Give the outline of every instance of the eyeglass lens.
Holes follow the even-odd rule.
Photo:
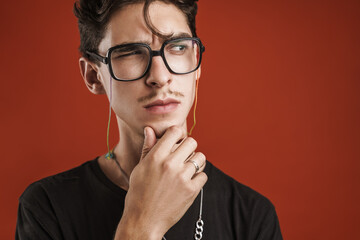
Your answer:
[[[150,56],[150,49],[143,45],[135,44],[131,45],[122,46],[113,50],[110,57],[112,70],[116,78],[123,80],[133,80],[142,77],[151,61]],[[200,49],[199,42],[191,39],[182,39],[178,40],[174,40],[167,42],[166,46],[164,46],[164,54],[165,60],[171,70],[175,73],[182,74],[190,72],[197,68],[199,63]]]

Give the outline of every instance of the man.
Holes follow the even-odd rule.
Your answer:
[[[205,154],[196,151],[197,142],[187,135],[186,119],[196,97],[197,82],[201,74],[200,65],[204,47],[196,35],[195,27],[196,1],[188,0],[155,1],[125,0],[82,0],[73,7],[79,23],[81,42],[80,50],[82,55],[79,61],[81,73],[89,90],[95,94],[107,94],[118,123],[120,140],[112,151],[69,171],[39,181],[29,186],[20,199],[16,239],[208,239],[282,239],[276,214],[273,205],[266,198],[222,173],[209,162],[205,163]]]

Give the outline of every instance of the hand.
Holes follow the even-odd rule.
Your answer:
[[[178,127],[173,126],[166,130],[165,134],[157,142],[154,130],[149,127],[144,128],[145,136],[142,154],[140,161],[131,174],[129,184],[129,189],[125,201],[125,206],[123,215],[118,228],[128,228],[127,234],[131,228],[135,227],[134,232],[130,231],[131,239],[160,239],[185,213],[191,205],[201,189],[207,180],[206,174],[202,172],[205,166],[205,155],[199,152],[194,153],[197,147],[197,143],[192,137],[186,137],[177,147],[176,145],[182,138],[186,134]],[[200,166],[199,172],[195,173],[196,169],[193,163],[188,161],[190,159],[194,161]]]

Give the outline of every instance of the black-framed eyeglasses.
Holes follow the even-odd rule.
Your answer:
[[[201,64],[202,54],[205,50],[205,49],[199,38],[191,37],[187,37],[185,38],[179,38],[165,41],[162,45],[159,51],[155,51],[150,48],[150,46],[144,43],[132,43],[119,45],[109,48],[105,58],[104,57],[94,52],[86,51],[86,53],[103,63],[108,65],[111,76],[118,81],[133,81],[143,78],[148,72],[152,63],[152,57],[157,56],[161,56],[169,72],[176,74],[187,74],[196,71]]]

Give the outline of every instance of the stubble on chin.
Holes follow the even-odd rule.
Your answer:
[[[177,126],[181,128],[183,128],[183,137],[181,138],[185,138],[187,135],[186,124],[185,126],[180,124],[179,125],[175,125],[161,126],[149,126],[152,127],[155,133],[157,139],[158,139],[162,138],[165,133],[167,130],[169,128],[173,126]]]

